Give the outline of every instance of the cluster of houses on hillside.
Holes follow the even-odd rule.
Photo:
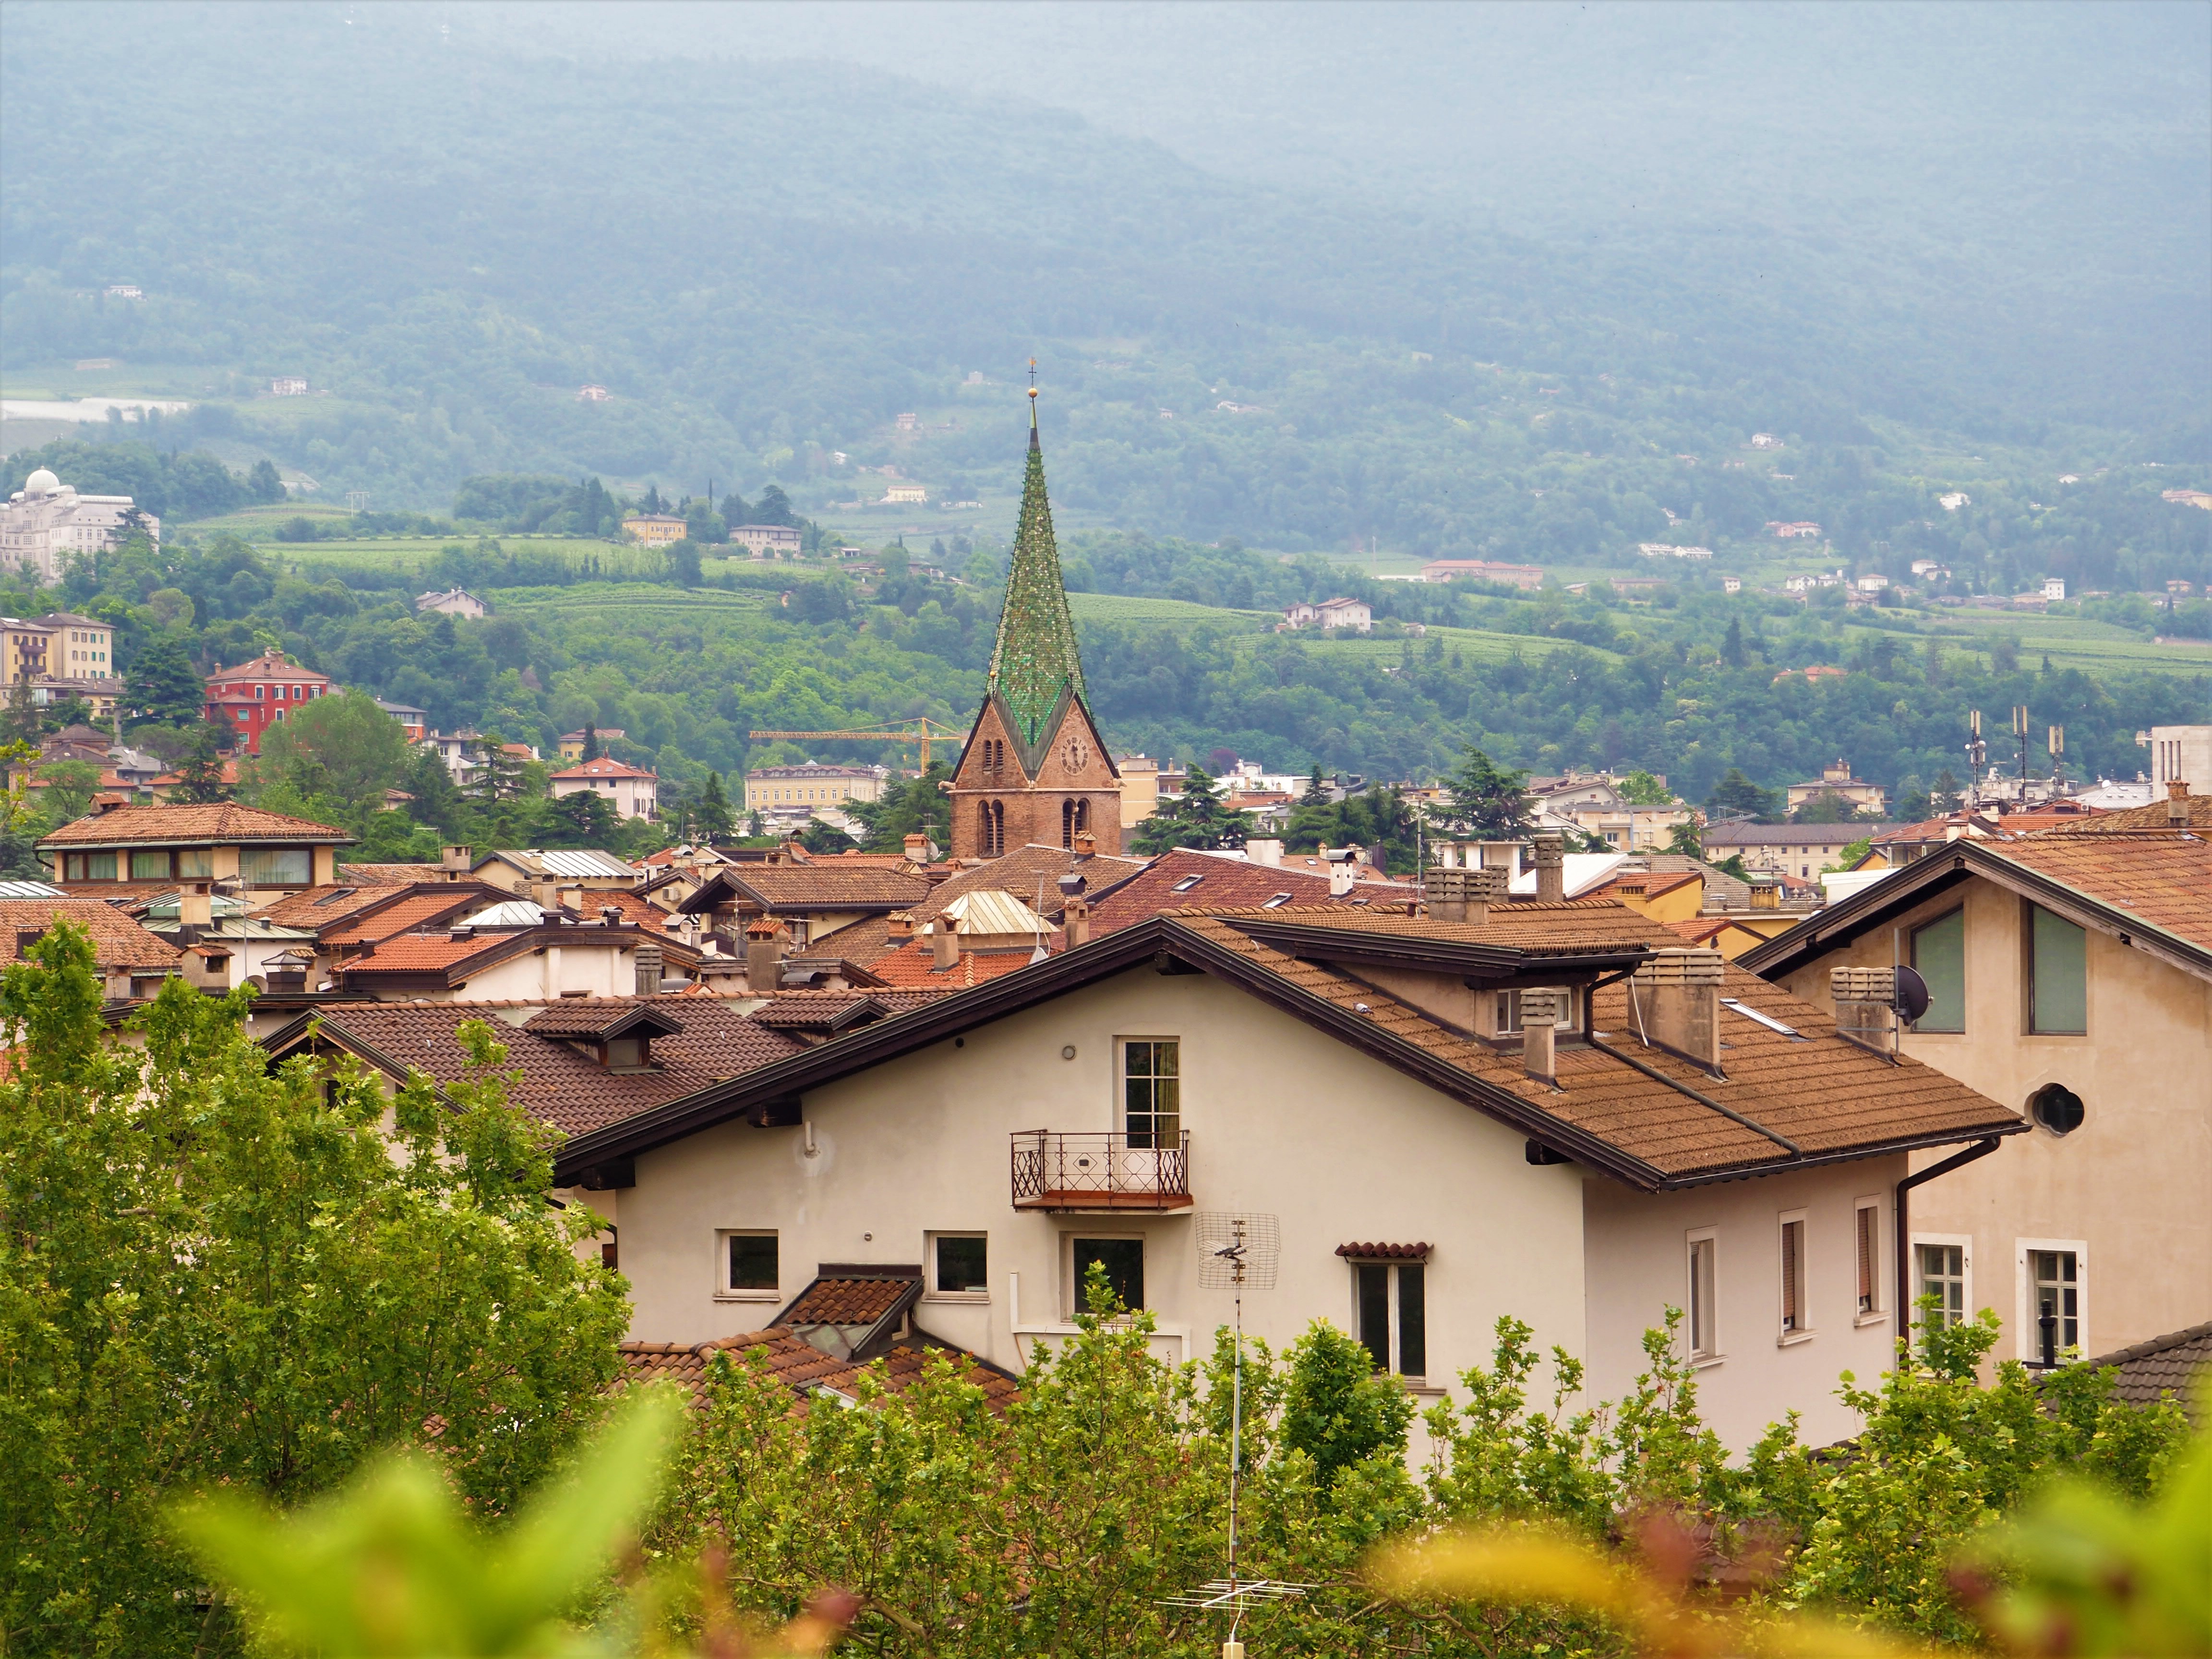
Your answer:
[[[1653,845],[1664,824],[1615,779],[1546,779],[1546,821],[1516,837],[1443,843],[1417,880],[1394,880],[1362,849],[1125,852],[1122,772],[1090,712],[1047,516],[1025,514],[987,692],[950,781],[950,847],[912,836],[896,854],[676,846],[634,864],[602,853],[449,848],[439,866],[346,864],[343,831],[246,807],[112,803],[40,842],[52,880],[6,896],[18,955],[58,920],[85,930],[118,1012],[176,978],[211,993],[251,984],[250,1029],[277,1062],[453,1085],[465,1076],[465,1022],[494,1025],[520,1104],[562,1132],[556,1196],[599,1218],[591,1248],[629,1281],[635,1370],[690,1376],[715,1347],[760,1346],[797,1388],[836,1391],[869,1359],[911,1377],[927,1351],[949,1352],[1003,1401],[1035,1345],[1067,1337],[1092,1270],[1151,1320],[1150,1345],[1174,1360],[1208,1353],[1231,1301],[1201,1271],[1201,1241],[1240,1219],[1281,1240],[1275,1290],[1243,1305],[1245,1323],[1279,1347],[1316,1318],[1335,1322],[1418,1401],[1442,1399],[1509,1315],[1585,1362],[1592,1397],[1620,1395],[1644,1366],[1644,1332],[1669,1321],[1708,1419],[1734,1449],[1791,1410],[1815,1440],[1855,1431],[1835,1377],[1878,1374],[1914,1322],[2002,1314],[2002,1356],[2045,1368],[2130,1346],[2172,1354],[2212,1295],[2212,777],[2176,775],[2148,805],[1895,842],[1885,872],[1818,909]],[[801,772],[762,787],[842,788]]]

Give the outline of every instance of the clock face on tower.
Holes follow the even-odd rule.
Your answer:
[[[1064,764],[1071,773],[1081,772],[1088,763],[1090,753],[1087,744],[1081,737],[1070,737],[1063,745],[1061,755]]]

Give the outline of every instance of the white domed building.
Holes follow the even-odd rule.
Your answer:
[[[34,574],[42,583],[51,583],[62,574],[72,555],[88,556],[119,541],[136,502],[130,495],[82,495],[44,467],[34,470],[0,510],[0,572]],[[158,547],[161,521],[151,514],[137,515]]]

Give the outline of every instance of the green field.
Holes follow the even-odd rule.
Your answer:
[[[1078,592],[1068,595],[1071,609],[1079,620],[1093,623],[1151,623],[1180,628],[1207,624],[1237,632],[1249,632],[1269,627],[1279,617],[1277,612],[1234,610],[1168,599]]]

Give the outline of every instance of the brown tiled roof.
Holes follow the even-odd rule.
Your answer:
[[[1192,907],[1257,907],[1279,894],[1287,894],[1289,905],[1325,905],[1348,909],[1385,908],[1401,911],[1419,895],[1417,889],[1399,884],[1360,883],[1341,898],[1331,896],[1326,867],[1308,871],[1289,862],[1304,855],[1287,855],[1284,866],[1263,866],[1180,848],[1159,856],[1139,873],[1119,885],[1091,908],[1091,928],[1094,938],[1162,913]],[[1199,880],[1179,892],[1176,888],[1195,876]]]
[[[830,860],[805,865],[750,865],[726,868],[720,876],[772,911],[878,907],[887,909],[907,909],[929,895],[930,884],[924,877],[897,869],[841,867]]]
[[[2154,1404],[2169,1394],[2188,1410],[2196,1405],[2195,1382],[2212,1369],[2212,1322],[2205,1322],[2087,1360],[2091,1366],[2115,1368],[2118,1373],[2113,1382],[2112,1397],[2142,1407]]]
[[[944,905],[969,891],[993,889],[1011,891],[1050,921],[1060,917],[1062,899],[1056,882],[1073,867],[1087,880],[1085,898],[1095,903],[1098,895],[1145,870],[1147,860],[1102,854],[1078,860],[1065,848],[1032,843],[1011,850],[1003,856],[957,873],[943,881],[911,912],[918,926],[933,917]]]
[[[388,884],[372,882],[356,884],[349,880],[336,885],[308,888],[284,895],[252,912],[257,919],[318,933],[373,907],[390,902],[398,890]]]
[[[351,843],[355,838],[343,829],[231,803],[209,805],[140,805],[122,806],[64,825],[40,841],[39,846],[110,846],[201,842]]]
[[[680,1018],[657,997],[631,998],[566,998],[549,1006],[523,1022],[522,1029],[538,1036],[568,1039],[599,1039],[639,1029],[658,1032],[679,1032],[684,1028]]]
[[[617,1386],[660,1380],[672,1381],[696,1400],[713,1355],[726,1351],[763,1365],[772,1378],[790,1387],[801,1403],[817,1389],[828,1389],[849,1397],[856,1393],[864,1366],[829,1356],[787,1328],[774,1328],[693,1346],[626,1341],[622,1346],[626,1376]],[[1016,1379],[957,1347],[925,1338],[899,1342],[873,1364],[890,1392],[903,1393],[921,1381],[932,1358],[942,1357],[960,1369],[963,1379],[982,1389],[989,1409],[1002,1413],[1020,1394]]]
[[[1338,1256],[1356,1260],[1425,1260],[1433,1248],[1426,1242],[1407,1244],[1373,1243],[1352,1243],[1338,1245],[1334,1252]]]
[[[505,896],[474,884],[435,884],[420,890],[389,889],[370,890],[381,906],[366,914],[342,919],[319,935],[321,942],[331,945],[351,945],[381,941],[432,927],[501,900]],[[289,925],[311,925],[302,921]]]
[[[1362,934],[1512,948],[1530,955],[1580,955],[1650,946],[1675,948],[1678,941],[1666,927],[1609,896],[1551,902],[1518,902],[1488,906],[1486,924],[1480,927],[1409,916],[1395,907],[1381,912],[1340,904],[1291,905],[1262,912],[1246,907],[1196,907],[1164,911],[1170,915],[1216,915],[1297,923]]]
[[[365,1002],[323,1005],[314,1013],[334,1042],[391,1069],[420,1068],[443,1085],[464,1079],[467,1057],[454,1032],[465,1020],[485,1019],[508,1052],[501,1070],[523,1074],[514,1098],[534,1115],[574,1135],[617,1121],[631,1113],[796,1053],[801,1046],[792,1038],[746,1020],[726,1000],[657,995],[652,998],[599,1000],[601,1006],[645,1005],[671,1016],[683,1029],[653,1041],[653,1071],[611,1073],[568,1044],[501,1020],[483,1004],[417,1002]],[[289,1047],[295,1034],[289,1028],[276,1040]]]
[[[347,975],[395,972],[422,973],[447,970],[473,956],[508,943],[511,935],[454,938],[444,933],[403,934],[376,942],[370,952],[345,964]]]
[[[2169,801],[2160,798],[2144,806],[2104,812],[2074,819],[2055,820],[2036,830],[2039,836],[2099,836],[2139,831],[2168,831]],[[2212,830],[2212,793],[2191,794],[2185,798],[2191,830],[2200,835]]]
[[[871,988],[841,990],[787,990],[751,1012],[750,1018],[775,1029],[823,1030],[852,1011],[873,1009],[883,1017],[927,1006],[945,993],[939,988],[884,989]]]
[[[925,939],[911,940],[868,963],[868,971],[889,987],[946,991],[968,988],[1010,974],[1030,964],[1033,949],[983,952],[963,951],[953,968],[940,969],[936,966],[931,941]]]
[[[2044,835],[2000,844],[1984,844],[1988,853],[2063,884],[2099,903],[2205,949],[2212,950],[2212,842],[2176,833],[2136,833],[2123,836]]]
[[[555,781],[586,780],[601,778],[655,778],[655,774],[603,756],[552,772],[549,777]]]
[[[13,961],[23,957],[16,944],[21,934],[48,933],[58,921],[65,921],[88,935],[94,948],[96,966],[103,972],[129,969],[154,970],[178,969],[182,953],[112,906],[95,898],[69,898],[0,900],[0,948],[7,953],[0,960]]]
[[[633,890],[586,890],[580,902],[581,911],[587,916],[596,916],[601,909],[611,908],[620,911],[620,921],[656,933],[667,932],[672,913],[655,906]]]
[[[816,1325],[874,1325],[890,1315],[919,1291],[920,1273],[899,1276],[827,1276],[817,1278],[779,1316],[779,1323],[793,1327]]]
[[[1723,994],[1795,1028],[1808,1040],[1801,1042],[1723,1010],[1723,1079],[1638,1040],[1626,988],[1616,982],[1594,999],[1595,1024],[1602,1039],[1662,1075],[1663,1082],[1594,1048],[1563,1042],[1554,1060],[1559,1088],[1528,1077],[1519,1054],[1465,1037],[1368,985],[1322,964],[1283,955],[1242,934],[1226,917],[1193,918],[1185,924],[1298,990],[1350,1013],[1365,1004],[1364,1022],[1568,1127],[1618,1150],[1668,1179],[1759,1165],[1786,1166],[1790,1156],[1773,1140],[1700,1103],[1684,1090],[1705,1095],[1817,1156],[1949,1134],[1960,1139],[2020,1127],[2019,1116],[1909,1056],[1896,1064],[1838,1036],[1829,1015],[1731,963],[1725,966]],[[1662,945],[1673,945],[1676,936],[1615,903],[1609,908]]]
[[[867,916],[812,939],[807,946],[795,953],[799,956],[842,959],[866,968],[898,945],[890,938],[888,914]]]
[[[442,879],[441,866],[429,864],[345,862],[339,867],[339,878],[343,882],[354,884],[404,884]]]

